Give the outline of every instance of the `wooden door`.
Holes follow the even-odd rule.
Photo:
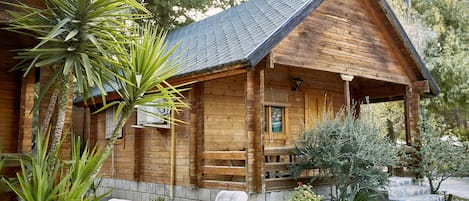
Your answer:
[[[333,116],[333,100],[332,96],[328,96],[327,94],[319,94],[310,92],[306,92],[305,95],[305,127],[308,128],[313,128],[323,121],[324,118],[329,118]]]

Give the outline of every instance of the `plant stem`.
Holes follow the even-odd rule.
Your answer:
[[[101,157],[102,157],[102,160],[106,160],[109,156],[117,140],[119,131],[122,130],[125,124],[130,117],[134,111],[133,107],[125,107],[122,111],[122,115],[118,122],[117,126],[116,127],[113,131],[113,133],[111,137],[108,141],[106,145],[105,149]],[[102,162],[100,166],[93,176],[93,178],[97,178],[96,177],[100,171],[103,164]]]
[[[61,90],[61,86],[57,84],[54,84],[53,92],[49,101],[49,104],[44,116],[44,119],[42,123],[41,128],[39,133],[42,134],[44,134],[47,130],[50,124],[50,123],[52,116],[53,111],[54,111],[57,100],[58,94],[59,94]]]
[[[61,141],[62,136],[65,123],[65,118],[67,110],[68,103],[72,100],[71,99],[70,97],[73,83],[71,77],[72,79],[72,74],[70,74],[66,75],[60,76],[58,84],[59,83],[62,87],[62,88],[60,96],[58,97],[58,101],[59,105],[58,106],[57,119],[54,132],[53,139],[51,146],[50,153],[54,153],[56,150],[57,146]]]

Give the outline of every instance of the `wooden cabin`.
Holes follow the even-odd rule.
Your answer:
[[[175,125],[173,130],[167,123],[135,114],[124,128],[112,155],[100,172],[108,178],[102,184],[104,190],[113,188],[112,196],[136,200],[143,200],[150,195],[166,196],[190,200],[214,200],[213,194],[221,189],[242,190],[254,195],[293,187],[296,183],[285,171],[294,158],[291,154],[294,141],[305,126],[313,125],[319,121],[325,108],[335,111],[353,101],[360,101],[367,97],[372,102],[405,100],[406,137],[408,145],[418,139],[417,121],[420,98],[434,96],[439,93],[438,87],[385,0],[297,0],[293,1],[271,0],[252,0],[200,21],[170,32],[167,39],[170,45],[182,42],[177,53],[183,54],[188,61],[183,71],[169,81],[174,84],[191,82],[190,91],[185,92],[185,99],[191,106],[175,116],[188,123]],[[39,73],[24,78],[8,71],[15,62],[11,59],[14,54],[7,51],[24,45],[17,35],[0,30],[1,37],[12,39],[1,41],[0,106],[2,112],[1,141],[4,152],[20,152],[30,150],[32,122],[30,111],[32,107],[34,87],[47,74]],[[112,129],[112,108],[95,115],[90,114],[100,106],[87,106],[78,101],[74,109],[73,122],[75,134],[85,136],[92,144],[105,145],[107,130]],[[107,98],[112,99],[117,97],[111,93]]]
[[[405,100],[406,137],[408,145],[418,139],[417,123],[420,98],[439,94],[439,88],[385,0],[304,0],[292,1],[270,0],[252,0],[200,21],[170,32],[167,39],[170,45],[182,42],[177,53],[182,53],[190,65],[184,66],[185,70],[170,80],[174,84],[193,82],[190,86],[191,90],[183,95],[192,108],[180,112],[176,117],[188,123],[176,125],[174,133],[158,123],[140,128],[133,126],[140,124],[136,114],[126,125],[111,157],[101,172],[111,179],[103,186],[116,189],[112,195],[128,198],[128,190],[121,186],[122,181],[130,182],[130,189],[137,184],[176,186],[176,190],[186,188],[185,199],[194,199],[186,196],[194,189],[219,189],[240,190],[255,194],[293,187],[297,184],[287,173],[286,168],[292,161],[291,150],[294,141],[305,127],[318,122],[325,107],[335,112],[354,101],[362,101],[366,97],[372,102]],[[74,121],[74,126],[95,144],[106,144],[106,130],[111,126],[108,111],[90,116],[95,107],[76,107],[75,118],[84,123],[79,125]],[[150,194],[179,197],[181,193],[155,192],[148,190]],[[206,191],[199,191],[195,199],[204,200]],[[172,135],[176,139],[172,145]]]

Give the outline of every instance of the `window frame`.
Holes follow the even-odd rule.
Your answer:
[[[274,141],[283,140],[288,141],[288,110],[289,104],[265,104],[264,107],[264,127],[263,131],[266,135],[264,136],[266,136],[264,140],[271,143],[274,143]],[[277,107],[282,109],[282,131],[280,132],[273,132],[272,129],[272,107]]]
[[[118,121],[121,117],[121,115],[120,113],[115,121],[114,122],[114,117],[117,111],[117,106],[113,106],[111,107],[106,109],[105,118],[105,139],[108,140],[111,138],[112,134],[112,133],[117,126],[118,125]],[[122,128],[118,134],[117,140],[118,139],[122,139],[123,137],[123,129],[125,128]]]

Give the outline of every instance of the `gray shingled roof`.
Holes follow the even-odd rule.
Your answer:
[[[204,72],[208,72],[237,64],[243,65],[247,67],[253,67],[301,22],[325,0],[249,0],[249,1],[205,19],[180,28],[168,33],[167,38],[169,48],[180,42],[180,47],[176,50],[175,55],[180,55],[186,60],[186,65],[182,66],[184,70],[176,76],[184,76]],[[420,71],[425,79],[429,80],[432,95],[436,95],[440,92],[438,86],[413,46],[398,20],[385,0],[379,0],[380,5],[384,10],[386,15],[397,30],[400,36],[416,62]],[[91,96],[95,96],[100,94],[99,90],[94,89]],[[109,92],[114,91],[109,87],[105,89]]]
[[[170,47],[181,41],[180,45],[175,55],[182,54],[183,58],[187,59],[187,64],[184,71],[178,76],[214,70],[236,64],[243,64],[247,66],[254,66],[270,51],[295,27],[309,15],[324,0],[251,0],[200,21],[178,29],[168,33],[167,39]]]

